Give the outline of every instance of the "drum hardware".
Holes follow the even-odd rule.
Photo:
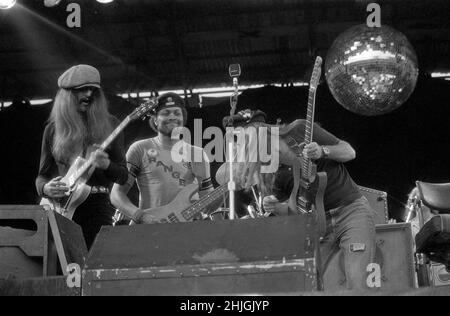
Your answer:
[[[248,205],[247,210],[249,214],[249,218],[257,218],[258,216],[258,214],[254,207],[252,205]]]
[[[410,198],[407,203],[407,207],[409,211],[406,220],[407,224],[409,222],[417,216],[419,216],[419,224],[422,228],[423,225],[423,221],[422,212],[420,212],[421,205],[421,201],[417,195],[414,195],[414,197]]]
[[[260,217],[263,216],[264,212],[262,206],[262,201],[261,194],[257,195],[256,191],[254,186],[252,186],[251,190],[252,188],[253,197],[255,201],[256,208],[258,212],[258,216]]]
[[[229,219],[229,208],[220,207],[220,208],[213,212],[209,214],[208,218],[213,221],[218,220],[225,220]]]

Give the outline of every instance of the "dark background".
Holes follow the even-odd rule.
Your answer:
[[[450,81],[420,77],[415,91],[406,103],[394,112],[379,117],[365,117],[354,114],[341,107],[332,97],[325,82],[319,86],[316,104],[316,119],[323,127],[354,146],[357,152],[357,159],[346,164],[354,180],[360,185],[388,192],[390,217],[401,220],[403,216],[403,205],[406,201],[406,195],[413,187],[416,180],[435,182],[450,182],[450,155],[449,126],[450,110],[448,98]],[[34,185],[34,180],[38,170],[42,132],[52,104],[37,107],[31,107],[19,102],[0,112],[0,135],[2,152],[1,157],[2,174],[0,182],[0,204],[32,204],[38,201]],[[239,98],[238,110],[246,108],[259,109],[267,113],[270,123],[275,123],[278,117],[285,123],[305,116],[308,87],[288,87],[282,88],[267,86],[259,89],[246,90]],[[230,106],[227,98],[218,103],[201,108],[195,107],[189,109],[188,126],[192,127],[193,118],[202,118],[204,130],[209,126],[222,126],[222,118],[229,114]],[[135,121],[125,131],[126,149],[133,141],[154,135],[145,121]],[[120,98],[109,95],[111,112],[121,119],[131,112],[134,105]],[[220,164],[213,163],[212,167],[213,175]]]

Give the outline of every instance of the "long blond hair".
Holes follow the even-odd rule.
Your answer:
[[[246,151],[245,154],[245,161],[237,166],[237,173],[240,183],[244,188],[248,189],[250,185],[255,184],[254,181],[257,180],[256,184],[261,192],[264,196],[273,194],[273,190],[276,174],[277,173],[262,173],[261,170],[262,165],[260,161],[253,162],[249,157],[252,154],[247,150],[253,146],[245,146]],[[275,127],[279,127],[278,138],[278,148],[277,148],[281,163],[290,164],[297,156],[287,143],[287,139],[294,130],[299,125],[299,121],[295,121],[287,125],[278,126],[260,122],[250,123],[242,127],[245,129],[250,128],[254,128],[258,129],[262,127],[267,128],[267,146],[269,147],[271,137],[270,134],[272,133],[271,128]],[[255,137],[259,133],[246,133],[249,137],[245,138],[247,142],[255,141],[250,138]],[[265,140],[257,140],[261,142]]]
[[[56,95],[49,121],[55,123],[55,130],[53,142],[52,153],[57,160],[64,162],[70,162],[70,160],[81,153],[86,147],[95,143],[99,144],[105,140],[108,135],[112,132],[111,116],[108,111],[107,101],[101,89],[97,89],[94,93],[92,102],[86,113],[86,118],[85,120],[77,110],[77,99],[71,90],[64,89],[60,89]]]

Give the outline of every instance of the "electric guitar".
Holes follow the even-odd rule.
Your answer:
[[[289,207],[292,211],[303,214],[315,213],[317,221],[318,235],[320,237],[324,236],[326,227],[325,220],[325,213],[323,199],[324,194],[327,183],[327,176],[325,172],[317,173],[317,167],[308,157],[302,157],[300,161],[296,159],[293,166],[294,178],[294,186],[289,201]],[[316,92],[321,74],[321,69],[322,59],[319,55],[316,59],[309,87],[308,102],[304,141],[305,145],[311,143],[313,139],[313,130]]]
[[[228,183],[226,183],[221,185],[213,191],[207,194],[195,202],[192,202],[192,196],[198,192],[198,184],[192,183],[181,190],[172,202],[163,206],[161,206],[145,210],[155,218],[156,222],[165,223],[188,222],[198,217],[203,211],[209,213],[214,210],[209,210],[209,208],[223,198],[228,192]]]
[[[66,193],[64,197],[55,199],[45,198],[41,200],[40,204],[72,220],[72,218],[77,207],[87,199],[91,191],[91,186],[86,184],[95,169],[92,159],[86,159],[81,157],[77,157],[70,167],[67,173],[60,181],[66,184],[69,189]],[[144,119],[148,114],[152,110],[157,106],[157,98],[152,98],[137,108],[120,123],[117,127],[100,146],[99,149],[104,151],[127,125],[134,120],[140,118]]]

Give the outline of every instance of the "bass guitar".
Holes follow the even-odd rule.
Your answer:
[[[156,222],[165,223],[187,222],[197,218],[202,213],[208,214],[216,208],[212,207],[226,196],[228,192],[228,183],[222,184],[213,191],[208,193],[198,200],[193,202],[192,198],[198,191],[198,184],[193,183],[187,186],[181,190],[172,202],[163,206],[147,209],[146,211],[154,217]]]

